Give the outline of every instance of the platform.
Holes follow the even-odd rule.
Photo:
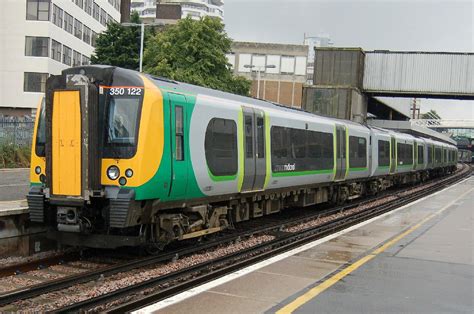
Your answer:
[[[474,176],[455,185],[408,205],[292,251],[255,265],[142,309],[135,313],[204,313],[344,313],[427,312],[472,313],[474,296],[474,214]]]
[[[30,177],[29,168],[15,168],[13,169],[0,169],[0,202],[4,201],[8,201],[25,199],[26,195],[28,192],[30,184]]]
[[[18,200],[16,201],[0,201],[0,217],[11,216],[15,215],[24,214],[28,212],[27,200]]]

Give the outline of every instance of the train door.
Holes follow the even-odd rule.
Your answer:
[[[346,134],[347,130],[345,126],[341,125],[336,125],[336,170],[335,181],[344,179],[347,167],[346,160],[347,162],[346,141]]]
[[[81,152],[81,115],[80,90],[62,90],[60,91],[55,91],[53,95],[52,124],[52,194],[58,195],[81,196],[81,178]]]
[[[242,107],[243,113],[244,147],[244,175],[241,192],[263,189],[266,175],[266,160],[265,155],[266,151],[265,146],[265,119],[263,110]]]
[[[170,93],[170,132],[171,154],[171,181],[169,195],[171,197],[185,197],[188,178],[188,173],[187,160],[191,156],[187,156],[185,148],[188,144],[188,140],[185,135],[185,131],[188,126],[186,124],[186,96],[179,94]]]
[[[390,165],[390,172],[391,174],[395,173],[396,167],[396,140],[394,136],[391,136],[390,155],[391,160]]]

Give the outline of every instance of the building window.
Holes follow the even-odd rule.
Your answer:
[[[77,6],[78,6],[82,9],[84,6],[84,0],[76,0],[74,1]]]
[[[107,25],[107,14],[105,10],[104,9],[100,9],[100,23],[105,26]]]
[[[51,45],[51,58],[59,62],[61,62],[61,52],[62,44],[54,40],[52,40]]]
[[[367,148],[366,139],[362,137],[350,136],[349,139],[349,168],[363,168],[367,167]]]
[[[95,18],[98,22],[100,20],[99,15],[100,17],[100,9],[99,5],[94,2],[93,7],[93,14],[94,20]]]
[[[87,57],[83,55],[82,58],[82,65],[89,65],[90,63],[90,58]]]
[[[88,44],[92,43],[91,42],[91,29],[87,27],[84,24],[83,35],[83,41],[87,43]]]
[[[49,21],[50,0],[27,0],[26,17],[27,20],[34,20]]]
[[[52,22],[56,25],[61,28],[63,27],[63,10],[56,5],[53,5],[53,11],[52,18]]]
[[[92,15],[92,2],[94,1],[90,0],[85,0],[84,5],[84,11],[90,15]]]
[[[96,32],[92,31],[91,40],[91,45],[92,47],[96,47],[98,34]]]
[[[295,70],[295,57],[291,56],[282,56],[281,59],[281,73],[284,74],[293,74]]]
[[[226,119],[217,118],[213,118],[209,123],[206,130],[205,141],[205,153],[207,165],[211,173],[216,176],[236,175],[238,167],[237,146],[237,127],[235,121]]]
[[[49,38],[47,37],[31,37],[27,36],[26,38],[25,36],[25,56],[47,57],[48,57],[49,45]]]
[[[73,34],[73,26],[74,20],[72,16],[66,12],[64,12],[64,30],[65,30],[70,33]]]
[[[75,19],[74,22],[74,36],[80,39],[82,39],[82,24],[79,20]]]
[[[72,63],[73,67],[80,66],[81,64],[81,54],[78,52],[77,51],[73,51],[73,58]]]
[[[45,91],[45,84],[48,77],[48,73],[25,72],[24,75],[24,91],[27,92],[40,92],[44,93]]]
[[[72,53],[72,49],[64,45],[63,48],[63,58],[62,62],[65,64],[70,66],[71,65]]]

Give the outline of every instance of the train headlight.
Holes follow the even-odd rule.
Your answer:
[[[123,186],[124,185],[126,185],[127,181],[125,177],[121,177],[119,180],[119,184]]]
[[[41,172],[41,167],[40,166],[36,166],[35,169],[35,173],[39,175]]]
[[[131,169],[127,169],[125,172],[125,176],[129,178],[131,178],[133,175],[133,170]]]
[[[110,180],[116,180],[120,175],[120,171],[118,167],[116,166],[110,166],[107,170],[107,175]]]

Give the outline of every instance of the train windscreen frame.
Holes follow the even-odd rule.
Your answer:
[[[113,87],[107,88],[106,101],[105,121],[104,126],[105,129],[103,158],[122,158],[124,159],[131,158],[135,155],[137,148],[139,132],[141,112],[143,100],[144,88],[138,86],[136,87]]]

